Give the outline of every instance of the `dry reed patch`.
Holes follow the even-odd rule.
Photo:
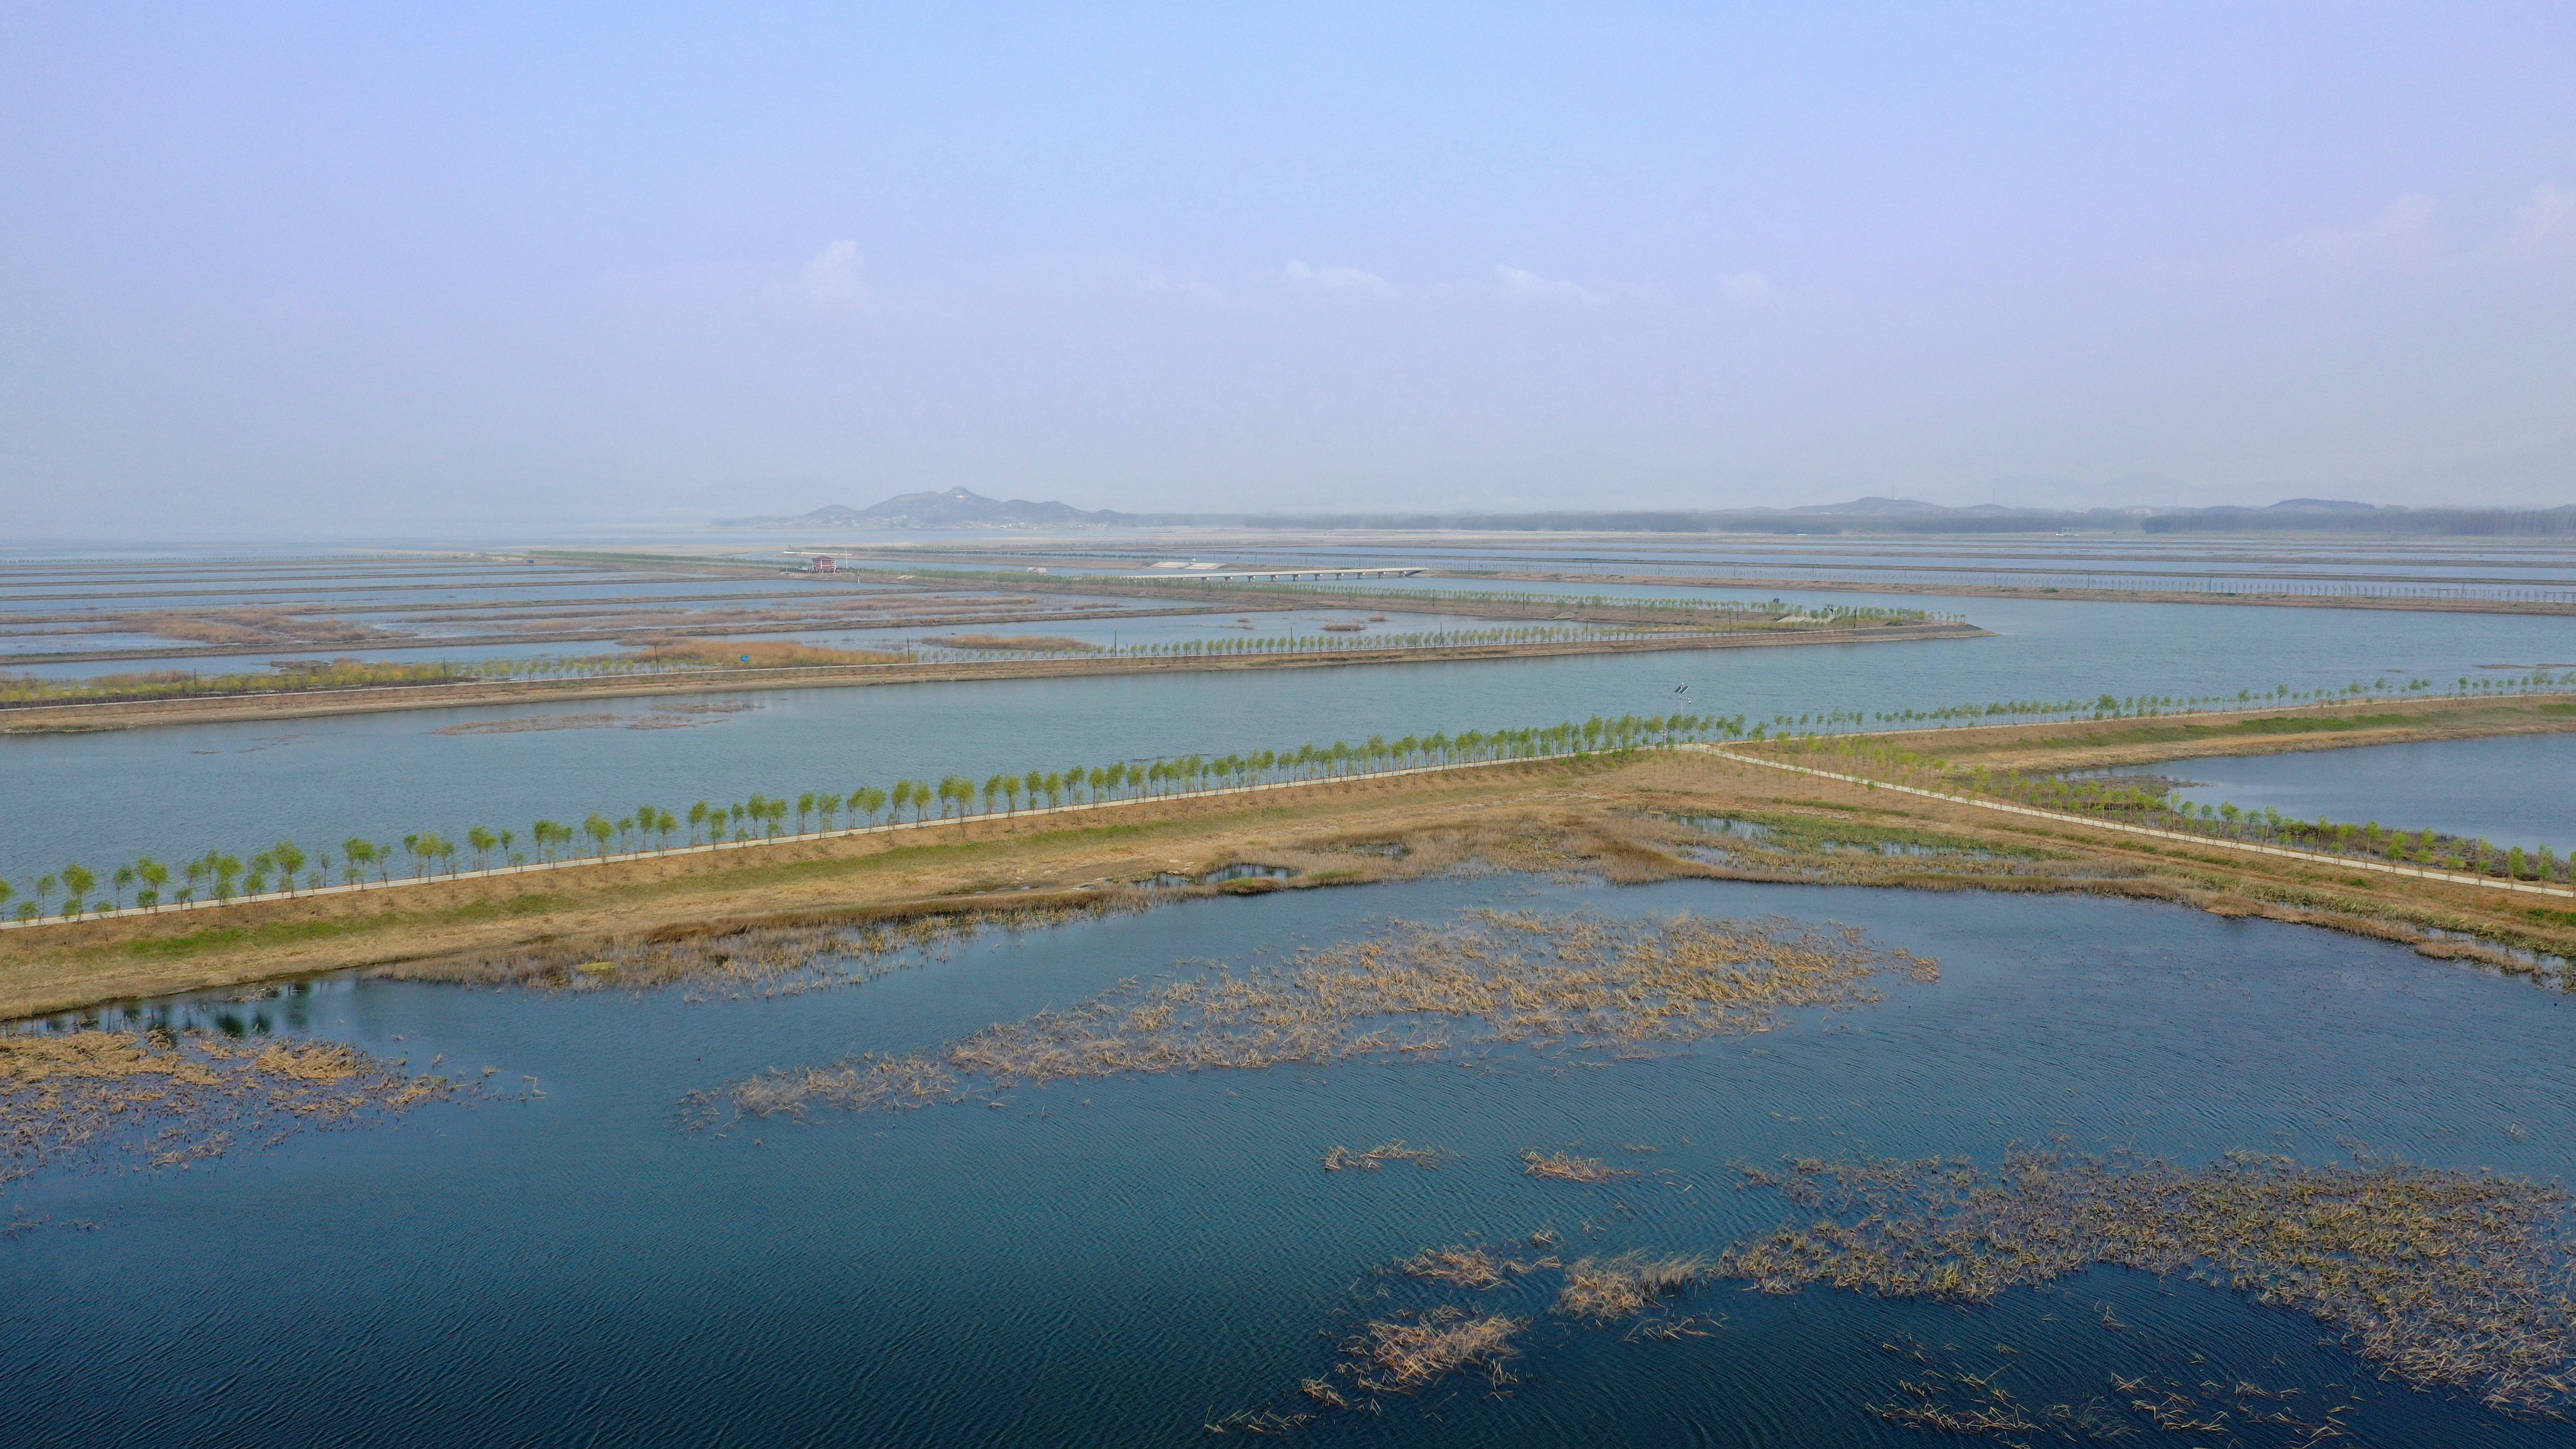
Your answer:
[[[1689,871],[1670,855],[1670,831],[1657,822],[1631,815],[1600,814],[1587,819],[1543,818],[1532,815],[1466,824],[1415,828],[1402,833],[1403,855],[1387,859],[1380,869],[1393,879],[1493,873],[1537,874],[1568,880],[1598,877],[1622,885],[1669,879]]]
[[[1577,1157],[1564,1153],[1543,1155],[1535,1150],[1526,1150],[1522,1155],[1524,1175],[1543,1179],[1592,1184],[1605,1183],[1638,1175],[1635,1170],[1608,1168],[1602,1159]]]
[[[1700,1256],[1650,1256],[1641,1250],[1606,1258],[1584,1257],[1565,1267],[1565,1279],[1553,1309],[1563,1316],[1601,1324],[1627,1319],[1660,1305],[1713,1276],[1706,1260]]]
[[[2039,1284],[2101,1264],[2192,1277],[2328,1323],[2383,1373],[2414,1385],[2457,1387],[2504,1411],[2558,1413],[2568,1407],[2576,1361],[2576,1271],[2570,1260],[2569,1199],[2562,1189],[2482,1174],[2376,1163],[2305,1168],[2286,1159],[2239,1154],[2195,1171],[2141,1158],[2101,1161],[2024,1152],[1989,1174],[1962,1161],[1795,1163],[1779,1175],[1746,1169],[1749,1182],[1778,1187],[1818,1218],[1727,1249],[1714,1271],[1780,1294],[1817,1282],[1894,1296],[1986,1301],[2008,1287]]]
[[[932,1050],[900,1057],[859,1056],[828,1066],[773,1073],[690,1100],[690,1114],[704,1123],[734,1113],[795,1112],[814,1102],[853,1108],[917,1108],[957,1099],[967,1082],[1038,1084],[1124,1074],[1322,1064],[1362,1057],[1433,1058],[1461,1045],[1515,1042],[1636,1053],[1651,1047],[1770,1029],[1784,1006],[1854,1007],[1881,1000],[1877,979],[1891,972],[1916,981],[1936,979],[1937,963],[1899,950],[1874,947],[1854,928],[1689,916],[1623,921],[1592,914],[1486,911],[1442,926],[1396,920],[1372,938],[1297,952],[1283,963],[1240,975],[1221,963],[1161,987],[1130,982],[1070,1008],[991,1027]]]
[[[1512,1381],[1505,1367],[1520,1351],[1511,1341],[1527,1321],[1497,1314],[1483,1315],[1444,1305],[1418,1314],[1371,1321],[1341,1345],[1338,1369],[1371,1393],[1412,1394],[1460,1370],[1479,1369],[1496,1386]]]
[[[1877,1419],[1907,1428],[1965,1436],[2005,1437],[2024,1444],[2041,1435],[2055,1442],[2139,1442],[2147,1432],[2209,1436],[2209,1442],[2242,1443],[2241,1431],[2256,1434],[2261,1441],[2304,1446],[2353,1437],[2345,1417],[2363,1402],[2349,1385],[2331,1383],[2311,1392],[2292,1385],[2275,1388],[2237,1378],[2204,1379],[2195,1384],[2110,1375],[2105,1393],[2041,1406],[2026,1403],[2001,1382],[2003,1364],[1972,1371],[1947,1349],[1939,1359],[1908,1334],[1880,1344],[1880,1348],[1927,1366],[1896,1382],[1902,1399],[1863,1406]]]
[[[960,632],[941,635],[923,636],[919,642],[931,646],[974,651],[1008,651],[1065,654],[1082,654],[1103,652],[1105,647],[1067,636],[1037,635],[1002,635],[978,632]]]
[[[342,619],[276,608],[251,607],[200,611],[148,610],[128,612],[116,621],[128,632],[214,644],[268,646],[307,646],[321,644],[355,644],[400,637],[399,633]]]
[[[371,969],[370,977],[571,990],[647,990],[683,984],[714,997],[733,999],[786,996],[872,981],[899,970],[942,958],[987,933],[1037,930],[1116,909],[1142,909],[1115,898],[1092,905],[920,915],[854,923],[817,923],[706,933],[671,932],[398,962]]]
[[[1388,1271],[1416,1280],[1479,1290],[1496,1287],[1508,1279],[1562,1266],[1553,1256],[1527,1261],[1498,1256],[1480,1245],[1456,1245],[1442,1248],[1424,1248],[1412,1257],[1394,1264]]]
[[[1338,1171],[1354,1168],[1371,1171],[1377,1170],[1386,1162],[1407,1161],[1424,1170],[1435,1170],[1457,1157],[1456,1153],[1436,1147],[1412,1148],[1399,1139],[1358,1153],[1337,1145],[1330,1149],[1321,1161],[1325,1171]]]
[[[60,1034],[0,1034],[0,1182],[119,1146],[156,1168],[219,1156],[250,1137],[269,1133],[262,1146],[300,1127],[346,1123],[371,1115],[396,1114],[455,1090],[443,1077],[402,1075],[390,1065],[337,1042],[266,1039],[241,1041],[199,1034],[88,1031]]]
[[[761,640],[706,640],[666,637],[647,641],[648,647],[623,659],[707,667],[765,668],[903,663],[909,656],[885,651],[824,648],[791,641]]]

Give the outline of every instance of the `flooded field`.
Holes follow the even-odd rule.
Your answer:
[[[2565,1202],[2545,1188],[2569,1159],[2567,997],[2368,941],[2139,903],[1682,882],[1618,890],[1505,876],[1203,902],[872,945],[872,966],[811,990],[725,994],[586,974],[556,988],[477,987],[345,978],[43,1023],[47,1036],[153,1028],[248,1049],[268,1033],[344,1046],[390,1073],[452,1075],[455,1097],[159,1169],[110,1153],[103,1172],[52,1166],[8,1185],[8,1354],[23,1374],[13,1438],[26,1444],[851,1441],[892,1444],[1177,1442],[1285,1426],[1302,1442],[1934,1445],[1957,1420],[2084,1428],[2101,1442],[2156,1442],[2176,1424],[2252,1446],[2304,1444],[2329,1423],[2362,1444],[2561,1444],[2528,1385],[2564,1365],[2566,1323],[2545,1313],[2517,1329],[2526,1356],[2500,1368],[2443,1338],[2446,1305],[2565,1282]],[[2287,1257],[2198,1265],[2083,1240],[2084,1203],[2144,1191],[2193,1222],[2284,1191],[2350,1205],[2381,1232],[2439,1234],[2450,1203],[2488,1225],[2441,1269],[2387,1267],[2424,1314],[2366,1330]],[[2064,1248],[1984,1285],[1811,1282],[1786,1245],[1859,1191],[1896,1213],[2009,1212]],[[1249,1055],[1205,1046],[1251,1020],[1179,1022],[1203,1048],[1051,1072],[1011,1053],[1083,1019],[1150,1047],[1154,1008],[1226,981],[1307,983],[1297,1000],[1351,1002],[1328,1035]],[[987,1069],[907,1111],[855,1097],[764,1098],[743,1088],[866,1060],[946,1062],[962,1050]],[[1670,1028],[1600,1007],[1750,970]],[[1509,957],[1515,937],[1545,947],[1462,998],[1419,967]],[[1337,996],[1356,971],[1404,1000]]]

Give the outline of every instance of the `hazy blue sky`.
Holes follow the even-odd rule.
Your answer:
[[[133,5],[83,0],[0,7],[0,484],[13,529],[278,520],[304,529],[700,517],[947,486],[1121,508],[1799,503],[1880,491],[1958,502],[2258,502],[2301,491],[2395,501],[2576,499],[2576,6],[2295,4],[1110,7]]]

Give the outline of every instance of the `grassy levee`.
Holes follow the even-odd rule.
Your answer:
[[[1902,731],[1872,731],[1868,734],[1901,739],[1964,766],[2059,770],[2146,763],[2194,757],[2298,752],[2434,740],[2576,731],[2576,700],[2563,695],[2510,695],[2481,698],[2476,696],[2249,709],[2208,714]]]
[[[800,841],[754,850],[641,858],[577,870],[423,883],[403,890],[261,901],[174,915],[123,916],[0,935],[0,1020],[200,988],[244,985],[354,967],[441,979],[615,984],[575,968],[677,942],[707,942],[760,930],[962,914],[1014,918],[1051,910],[1130,907],[1185,896],[1363,884],[1478,869],[1583,875],[1627,883],[1681,877],[2005,892],[2082,892],[2171,901],[2225,914],[2295,921],[2409,943],[2428,956],[2478,958],[2509,970],[2531,970],[2514,952],[2576,956],[2576,906],[2479,886],[2348,869],[2332,858],[2281,858],[2132,836],[2079,821],[2027,818],[1682,751],[1643,750],[1629,755],[1461,769],[1239,796],[1207,796],[1036,817],[978,817],[910,832]],[[1192,878],[1242,862],[1286,867],[1296,875],[1144,892],[1135,883],[1161,872]],[[1772,845],[1708,836],[1687,821],[1708,816],[1751,818],[1781,827]],[[1905,856],[1836,848],[1837,841],[1921,851]]]
[[[1934,623],[1854,629],[1791,629],[1774,632],[1676,633],[1613,638],[1372,648],[1366,646],[1240,655],[1056,655],[1040,658],[775,668],[731,668],[570,679],[508,679],[96,703],[40,704],[0,708],[0,734],[83,732],[182,724],[306,718],[392,711],[514,704],[542,704],[788,689],[881,687],[914,683],[1217,671],[1242,671],[1484,661],[1541,657],[1822,644],[1883,643],[1984,636],[1989,632],[1966,624]]]

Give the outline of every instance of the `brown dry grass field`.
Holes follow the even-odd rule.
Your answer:
[[[361,966],[473,980],[481,963],[538,956],[565,965],[654,942],[703,941],[747,928],[1144,903],[1135,881],[1162,871],[1192,876],[1242,861],[1290,867],[1297,875],[1154,892],[1150,899],[1365,884],[1470,869],[1521,870],[1632,882],[1687,877],[1944,889],[2090,893],[2167,900],[2223,914],[2304,922],[2413,944],[2427,956],[2482,959],[2517,970],[2512,954],[2447,938],[2462,932],[2506,948],[2576,955],[2576,903],[2133,837],[1779,772],[1703,755],[1648,751],[1631,756],[1489,768],[1013,820],[978,819],[917,831],[171,915],[112,919],[0,934],[0,1019],[190,989],[244,984]],[[1962,761],[2042,763],[2055,768],[2249,748],[2293,748],[2576,728],[2576,708],[2546,700],[2413,703],[1911,735],[1906,743]],[[1769,846],[1713,840],[1679,817],[1752,818],[1780,832]],[[1873,847],[1892,842],[1934,853],[1884,856]]]

